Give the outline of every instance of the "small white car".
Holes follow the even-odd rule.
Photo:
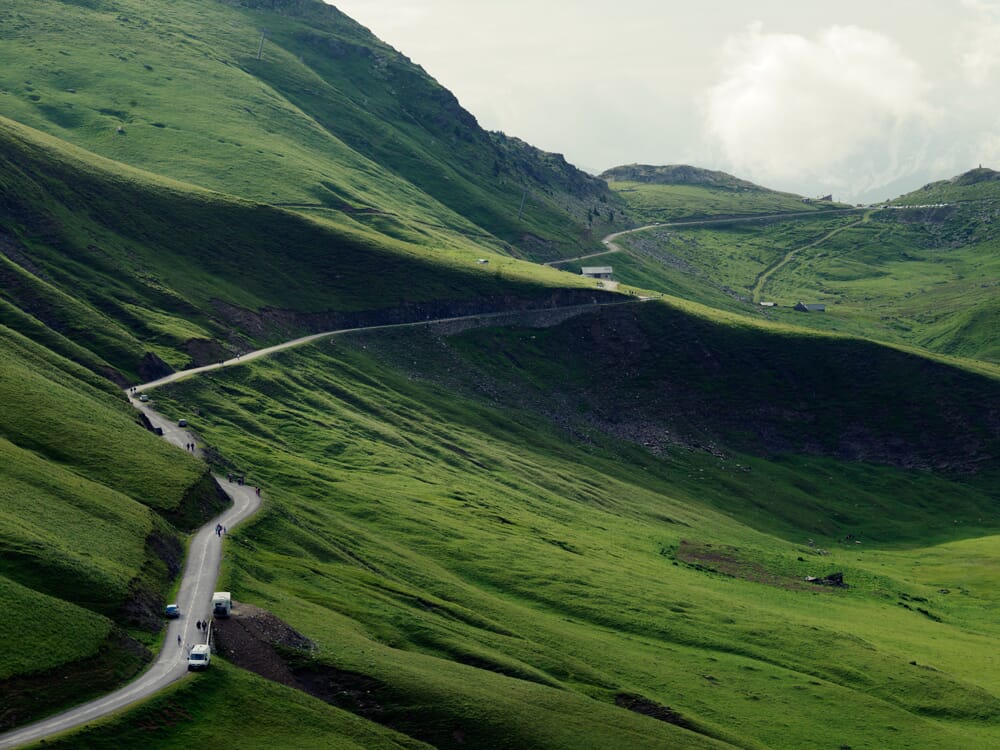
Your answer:
[[[211,650],[209,644],[199,644],[192,647],[188,657],[188,670],[203,670],[208,668],[211,658]]]
[[[144,393],[139,395],[139,401],[144,403],[149,401],[150,399],[149,395],[148,395]]]

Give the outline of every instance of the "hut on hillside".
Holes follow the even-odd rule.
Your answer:
[[[611,280],[613,271],[613,268],[609,266],[602,266],[598,267],[582,267],[581,274],[582,276],[591,278],[607,280]]]

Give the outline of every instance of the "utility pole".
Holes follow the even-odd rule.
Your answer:
[[[258,61],[262,59],[262,51],[267,31],[266,29],[261,29],[261,36],[256,57]]]
[[[525,203],[528,191],[526,187],[523,193],[518,215],[518,221],[520,221],[522,217]]]

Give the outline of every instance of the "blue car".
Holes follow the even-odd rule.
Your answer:
[[[179,618],[180,614],[180,610],[177,604],[168,604],[165,609],[165,616],[170,619]]]

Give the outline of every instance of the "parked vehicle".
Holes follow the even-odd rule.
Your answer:
[[[178,420],[178,427],[182,427],[183,428],[188,426],[187,420],[182,418]]]
[[[192,647],[188,657],[188,670],[203,670],[208,668],[211,658],[211,650],[209,644],[199,644]]]
[[[149,395],[144,393],[139,395],[139,401],[144,403],[149,401],[150,399]]]
[[[165,606],[165,616],[170,619],[174,619],[179,618],[181,613],[179,607],[176,603],[172,603]]]
[[[213,607],[213,616],[221,618],[229,618],[231,610],[231,592],[215,592],[212,599]]]

